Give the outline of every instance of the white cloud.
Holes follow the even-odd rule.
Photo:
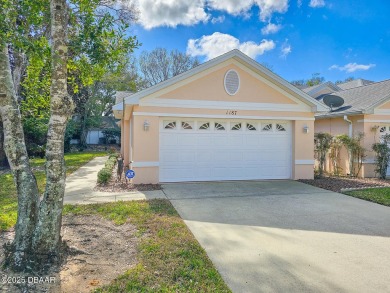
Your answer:
[[[233,15],[246,15],[253,5],[257,5],[260,9],[260,18],[263,22],[269,20],[273,13],[277,12],[281,13],[285,13],[288,8],[288,0],[209,0],[208,3],[209,7],[216,10],[222,10],[227,12]]]
[[[341,71],[345,71],[349,73],[350,73],[361,70],[368,70],[376,66],[376,64],[366,64],[368,65],[353,63],[349,63],[343,66],[336,65],[332,65],[329,69],[330,70],[337,69]]]
[[[245,42],[241,43],[238,39],[228,34],[224,34],[219,32],[216,32],[211,35],[205,35],[198,39],[189,39],[187,46],[187,53],[193,56],[205,56],[207,60],[211,59],[234,49],[238,49],[252,58],[256,58],[256,56],[264,54],[267,51],[271,50],[275,48],[275,44],[272,40],[268,40],[264,39],[258,44],[252,41]]]
[[[162,26],[175,27],[178,25],[184,25],[188,26],[197,24],[201,22],[206,22],[211,20],[213,23],[221,21],[221,17],[212,18],[210,11],[224,11],[232,15],[238,15],[242,17],[249,17],[250,9],[254,6],[258,6],[260,11],[259,16],[260,20],[264,22],[270,20],[274,12],[285,13],[288,8],[288,0],[190,0],[134,0],[139,11],[139,22],[144,28],[149,29]],[[319,2],[324,0],[315,0]]]
[[[255,1],[260,8],[260,19],[263,21],[267,20],[271,17],[274,12],[284,13],[287,11],[288,7],[288,0],[255,0]]]
[[[225,18],[225,17],[224,15],[220,15],[222,16],[214,17],[212,18],[211,21],[213,24],[220,23],[224,22]]]
[[[268,23],[266,26],[261,29],[262,34],[266,35],[278,32],[282,27],[282,25],[278,24]]]
[[[302,5],[302,0],[297,0],[297,6],[299,9]]]
[[[325,5],[325,1],[323,0],[310,0],[309,6],[315,8],[324,7]]]
[[[282,58],[286,58],[292,51],[291,45],[288,43],[288,39],[287,38],[283,44],[282,43],[281,51],[281,55],[280,55]]]
[[[205,0],[194,0],[190,1],[184,0],[137,0],[138,7],[140,14],[140,22],[145,29],[150,29],[161,26],[175,27],[178,25],[193,25],[207,20],[211,17],[205,12]]]
[[[208,4],[212,9],[225,11],[229,13],[229,14],[236,15],[244,13],[250,9],[253,4],[253,0],[208,0]]]

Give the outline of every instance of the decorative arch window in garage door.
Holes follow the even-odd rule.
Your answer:
[[[164,121],[164,128],[167,129],[176,129],[176,122],[174,121]]]
[[[231,180],[270,179],[290,179],[292,171],[292,130],[290,121],[255,120],[207,119],[195,119],[189,120],[178,118],[162,119],[160,125],[159,156],[160,182],[196,181]],[[191,124],[192,129],[184,129],[185,123]],[[166,128],[167,125],[179,125],[183,127]]]
[[[193,129],[193,122],[183,121],[181,122],[182,128],[182,129],[191,130]]]

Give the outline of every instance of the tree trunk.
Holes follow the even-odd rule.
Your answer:
[[[26,69],[27,64],[27,60],[26,55],[18,50],[14,50],[13,54],[14,58],[14,66],[12,74],[13,74],[13,81],[15,92],[19,103],[21,100],[21,87],[22,77]]]
[[[28,265],[28,257],[31,251],[33,235],[34,230],[37,220],[37,210],[39,198],[39,194],[35,178],[31,170],[25,144],[20,112],[14,88],[9,60],[8,46],[3,42],[0,42],[0,115],[3,123],[4,141],[4,149],[13,174],[18,196],[18,213],[15,231],[15,237],[9,254],[6,263],[16,270],[24,270]]]
[[[73,110],[73,103],[67,92],[67,11],[66,0],[52,0],[50,4],[51,16],[51,42],[52,60],[51,87],[50,91],[51,101],[50,110],[51,114],[49,124],[46,152],[46,186],[44,195],[39,208],[38,223],[34,234],[33,245],[34,252],[38,261],[57,261],[60,252],[61,244],[60,230],[61,232],[63,202],[65,189],[66,169],[64,159],[64,136],[67,122]]]
[[[9,166],[5,152],[3,129],[3,124],[1,120],[1,114],[0,117],[0,168],[8,168]]]

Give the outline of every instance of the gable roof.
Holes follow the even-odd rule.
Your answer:
[[[356,87],[346,90],[332,93],[331,95],[340,97],[344,99],[344,105],[330,112],[326,113],[322,113],[315,115],[318,117],[325,117],[340,116],[354,114],[362,114],[373,113],[374,109],[375,108],[390,100],[390,79],[383,81],[374,83],[370,83],[359,87]],[[322,102],[323,96],[321,96],[317,99]]]
[[[375,82],[363,79],[354,79],[356,80],[351,80],[351,81],[338,84],[337,85],[340,89],[345,90],[357,87],[368,85]]]
[[[293,95],[306,104],[314,107],[315,111],[325,111],[329,108],[313,98],[263,66],[237,49],[235,49],[208,61],[196,67],[178,75],[134,94],[125,98],[124,104],[129,105],[138,105],[141,99],[145,97],[177,83],[193,76],[201,72],[211,68],[221,63],[230,59],[234,59],[256,72],[264,74],[269,80],[287,92]],[[123,104],[119,103],[113,107],[113,109],[119,111],[123,110]]]
[[[316,94],[324,89],[328,88],[328,93],[330,93],[342,90],[338,86],[329,81],[330,82],[327,82],[309,87],[303,89],[303,91],[307,93],[311,96],[315,98],[317,98],[317,96]]]

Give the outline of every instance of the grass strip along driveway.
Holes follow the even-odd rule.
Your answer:
[[[203,249],[196,240],[176,211],[168,200],[156,199],[148,201],[114,202],[116,203],[85,205],[66,205],[64,210],[66,215],[87,215],[96,214],[113,221],[119,225],[129,221],[137,227],[137,236],[140,240],[138,247],[138,264],[108,285],[96,290],[96,292],[231,292],[226,285]]]
[[[344,194],[358,198],[369,201],[388,206],[390,206],[390,188],[386,187],[382,187],[384,188],[373,188],[358,190],[351,191],[347,191],[343,192]]]

